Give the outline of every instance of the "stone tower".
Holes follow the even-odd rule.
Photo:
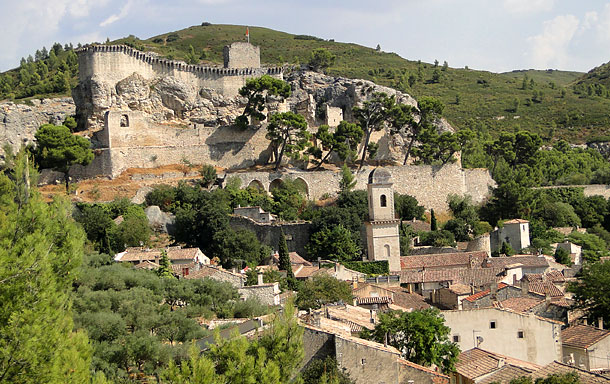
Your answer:
[[[382,168],[377,168],[369,173],[367,189],[368,193],[369,215],[370,221],[366,223],[367,240],[368,250],[368,257],[370,261],[388,260],[389,264],[389,271],[394,272],[401,271],[400,258],[399,227],[399,220],[395,218],[393,187],[391,176],[389,172]]]

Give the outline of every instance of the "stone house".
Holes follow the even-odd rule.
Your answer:
[[[408,311],[419,310],[429,308],[430,306],[421,295],[415,293],[411,293],[401,287],[381,286],[373,284],[363,283],[355,283],[353,291],[354,301],[354,305],[367,309],[382,310],[388,309]]]
[[[502,228],[497,228],[490,233],[490,247],[492,252],[498,251],[501,249],[503,242],[507,242],[515,251],[520,252],[521,250],[530,246],[529,225],[529,221],[521,219],[513,219],[504,222]]]
[[[265,283],[259,282],[259,284],[251,286],[245,286],[237,289],[242,299],[246,300],[250,298],[254,298],[258,300],[261,304],[272,306],[280,305],[280,293],[281,293],[278,282],[270,283]]]
[[[461,352],[456,363],[456,371],[451,374],[452,382],[458,384],[489,384],[494,382],[503,383],[518,377],[526,376],[542,368],[542,366],[478,348],[473,348],[468,350]]]
[[[483,264],[483,267],[488,268],[494,268],[511,269],[520,268],[522,274],[541,274],[550,270],[549,261],[542,255],[537,256],[527,255],[516,255],[508,257],[495,257],[487,258]]]
[[[189,279],[202,279],[207,278],[219,281],[228,282],[236,288],[241,288],[245,286],[246,276],[242,274],[226,270],[221,267],[217,266],[207,265],[203,265],[199,270],[182,277]]]
[[[428,254],[409,256],[403,256],[400,258],[402,271],[409,270],[443,270],[453,268],[481,268],[483,263],[488,257],[487,253],[484,251],[478,251],[474,252],[456,252],[446,253]]]
[[[522,288],[511,286],[502,282],[498,284],[492,284],[489,289],[478,292],[467,297],[462,300],[462,309],[466,310],[480,308],[492,307],[495,302],[505,300],[509,298],[520,297],[523,295]]]
[[[505,355],[518,359],[541,365],[547,364],[561,358],[561,322],[548,319],[537,316],[532,313],[526,314],[498,308],[497,307],[455,311],[442,311],[447,326],[451,328],[451,339],[458,344],[461,350],[466,350],[477,347],[488,351]]]
[[[464,284],[457,283],[439,289],[435,291],[432,301],[434,304],[442,309],[462,309],[462,303],[465,298],[473,294],[474,288]]]
[[[340,369],[347,373],[356,384],[385,383],[416,384],[449,384],[449,377],[431,369],[402,359],[399,351],[393,347],[331,331],[310,325],[305,325],[303,338],[305,350],[305,355],[302,365],[302,369],[306,368],[312,361],[329,357],[335,358]]]
[[[556,244],[556,249],[562,249],[568,252],[570,256],[571,260],[574,265],[582,265],[582,247],[576,244],[570,242],[566,240],[566,241]]]
[[[247,207],[243,207],[239,206],[239,207],[234,208],[234,215],[240,216],[247,217],[257,222],[262,223],[266,223],[271,222],[276,220],[276,217],[270,213],[265,211],[259,206]]]
[[[606,370],[610,369],[610,331],[586,325],[573,325],[561,331],[562,343],[563,362],[571,365],[591,371],[600,370]]]
[[[164,249],[166,252],[169,259],[172,264],[189,264],[193,263],[203,265],[210,265],[210,259],[198,248],[182,248],[179,246],[172,246]],[[129,247],[123,252],[117,253],[114,258],[115,261],[120,262],[129,262],[135,265],[146,261],[158,263],[161,257],[162,249],[154,249],[139,247]]]

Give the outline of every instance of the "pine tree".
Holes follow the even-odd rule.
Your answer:
[[[0,173],[0,361],[0,383],[78,383],[89,382],[91,351],[85,334],[73,330],[70,292],[82,257],[85,239],[84,233],[71,218],[71,207],[68,201],[59,198],[48,205],[31,185],[35,185],[35,171],[29,167],[29,160],[22,150],[16,158],[12,169]]]
[[[292,270],[289,253],[284,233],[281,230],[278,246],[279,262],[278,266],[279,270],[285,270],[288,278],[293,278],[294,276]]]
[[[354,176],[347,165],[344,163],[341,169],[342,173],[342,176],[340,182],[340,192],[342,193],[346,193],[353,189],[356,184],[356,181]]]
[[[172,271],[171,267],[171,263],[165,250],[161,250],[161,258],[159,264],[160,265],[156,272],[158,276],[163,277],[172,278],[174,277]]]
[[[435,213],[433,209],[432,208],[430,212],[431,214],[431,231],[435,231],[438,230],[437,220],[435,216]]]

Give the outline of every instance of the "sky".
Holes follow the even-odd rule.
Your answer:
[[[586,0],[300,0],[172,0],[0,0],[0,72],[18,66],[20,59],[45,46],[49,48],[54,42],[69,43],[103,42],[133,34],[143,39],[207,22],[225,24],[260,26],[291,33],[313,35],[323,38],[375,47],[379,44],[384,52],[394,52],[407,59],[428,62],[447,61],[450,66],[501,72],[519,69],[558,69],[585,72],[610,60],[610,1]]]

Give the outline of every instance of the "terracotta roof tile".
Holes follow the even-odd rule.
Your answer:
[[[502,384],[506,383],[510,383],[511,380],[530,374],[532,371],[519,367],[513,365],[507,364],[497,369],[477,382],[477,384],[485,384],[498,383]]]
[[[504,363],[516,366],[532,372],[542,367],[535,364],[477,348],[474,348],[469,350],[461,352],[456,363],[456,371],[463,376],[473,380],[483,375],[490,373],[499,368],[502,363]]]
[[[592,326],[580,325],[575,325],[562,330],[561,334],[564,345],[580,348],[587,348],[610,335],[610,331],[597,328]]]
[[[150,249],[138,247],[129,247],[125,252],[118,254],[115,258],[116,261],[125,262],[131,262],[148,260],[153,261],[157,258],[161,258],[161,249]],[[198,248],[192,248],[170,247],[166,250],[169,260],[194,260],[200,250]]]
[[[531,375],[533,379],[540,378],[544,378],[552,374],[566,374],[572,372],[576,372],[579,376],[580,380],[580,384],[605,384],[610,383],[610,379],[602,375],[584,370],[582,369],[555,361],[545,366]]]
[[[470,266],[475,267],[480,267],[482,262],[487,257],[487,253],[484,251],[478,251],[474,252],[459,252],[421,255],[409,256],[405,256],[401,257],[401,270],[410,269],[435,268],[462,267],[466,267]]]
[[[358,305],[379,304],[387,304],[392,303],[391,297],[383,296],[381,297],[360,297],[356,298],[356,301]]]
[[[292,265],[294,277],[297,278],[307,278],[311,276],[320,269],[316,266],[308,266]]]
[[[484,290],[469,296],[464,299],[468,301],[473,302],[479,299],[488,295],[492,291],[488,290]],[[508,286],[508,284],[502,282],[498,284],[498,290],[502,289]]]
[[[218,273],[227,274],[244,279],[245,281],[245,276],[240,274],[229,271],[218,267],[203,265],[199,270],[191,273],[184,278],[189,279],[196,279],[200,278],[209,277]]]
[[[450,291],[458,295],[460,295],[471,294],[472,290],[470,286],[465,284],[457,283],[455,284],[451,284],[449,287],[449,291]]]
[[[398,359],[399,364],[405,365],[433,375],[444,378],[448,381],[449,377],[428,367],[425,367],[420,365],[401,358]]]
[[[528,283],[528,288],[529,292],[530,292],[545,296],[548,294],[552,297],[564,297],[564,293],[556,286],[552,282],[548,281],[536,281]]]
[[[503,308],[510,309],[514,311],[521,312],[526,312],[537,305],[543,302],[544,299],[533,298],[524,296],[525,297],[521,297],[509,298],[498,303]]]
[[[512,219],[510,220],[504,221],[504,224],[518,224],[529,223],[529,221],[524,219]]]
[[[467,268],[450,268],[443,270],[403,270],[400,274],[400,283],[407,283],[439,282],[460,283],[467,285],[482,286],[499,280],[498,275],[505,269],[493,268],[477,268],[473,269]]]
[[[487,266],[492,267],[500,268],[504,268],[512,264],[521,264],[525,267],[544,267],[548,268],[549,264],[545,257],[541,256],[521,255],[520,256],[498,257],[492,257],[487,259]]]

